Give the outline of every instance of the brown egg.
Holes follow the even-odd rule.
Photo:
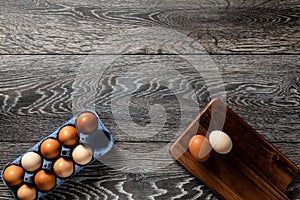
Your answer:
[[[212,148],[208,140],[205,136],[201,135],[195,135],[190,139],[189,146],[189,150],[193,157],[197,159],[198,161],[203,162],[204,162],[209,158],[210,154]]]
[[[91,112],[84,112],[80,114],[76,120],[76,128],[81,132],[84,134],[90,134],[94,132],[97,129],[98,125],[98,120],[96,116]]]
[[[41,153],[45,158],[52,159],[56,158],[60,153],[60,143],[56,140],[52,138],[49,138],[42,142],[40,149]]]
[[[59,158],[54,164],[54,171],[57,176],[61,178],[66,178],[72,175],[74,171],[74,164],[71,160],[62,158]]]
[[[34,182],[37,188],[42,191],[48,191],[54,188],[56,183],[56,179],[54,174],[53,173],[49,173],[43,170],[41,170],[35,175],[34,180]]]
[[[27,186],[29,185],[25,184],[23,185],[19,188],[17,192],[17,196],[19,200],[35,200],[37,195],[37,193],[36,188],[32,186]]]
[[[75,162],[80,165],[85,165],[89,163],[92,159],[93,155],[93,151],[92,150],[89,146],[83,145],[80,144],[75,147],[72,153],[72,157]]]
[[[71,146],[75,145],[78,141],[79,140],[78,133],[75,127],[71,126],[65,126],[60,130],[58,134],[58,138],[61,143],[66,146]]]
[[[3,174],[3,178],[8,185],[12,186],[16,186],[22,183],[23,180],[24,170],[20,167],[16,165],[10,165],[5,169]]]

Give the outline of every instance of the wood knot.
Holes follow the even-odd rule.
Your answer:
[[[272,163],[273,161],[273,163],[278,161],[279,160],[279,156],[275,153],[271,153],[267,155],[267,157]]]
[[[129,180],[137,181],[137,182],[142,180],[144,178],[144,174],[141,172],[132,172],[134,173],[129,173],[126,175],[126,179]]]

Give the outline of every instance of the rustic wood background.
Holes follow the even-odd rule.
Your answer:
[[[0,2],[0,57],[0,168],[19,155],[24,152],[67,120],[72,117],[72,96],[74,82],[80,66],[86,64],[87,55],[92,54],[100,58],[124,53],[124,47],[135,41],[142,41],[145,45],[138,50],[132,51],[124,59],[114,61],[113,67],[121,70],[134,63],[145,63],[155,71],[156,63],[164,62],[176,69],[183,70],[189,66],[185,61],[153,44],[153,37],[157,44],[163,43],[175,50],[182,49],[184,55],[198,55],[208,53],[221,73],[226,93],[226,103],[276,147],[300,167],[300,123],[299,119],[300,107],[300,68],[299,1],[259,0],[240,1],[230,0],[196,0],[178,1],[130,0],[114,1],[84,0],[80,1],[68,0],[12,0]],[[215,195],[204,185],[170,157],[161,159],[159,153],[146,157],[132,158],[132,162],[158,170],[147,172],[137,166],[133,168],[113,151],[108,156],[116,160],[110,165],[97,161],[49,195],[48,199],[216,199]],[[103,77],[101,84],[107,86],[96,95],[96,109],[103,121],[112,132],[118,148],[134,152],[152,152],[175,140],[173,131],[178,129],[178,118],[183,117],[176,111],[178,103],[173,95],[164,96],[164,88],[140,88],[141,97],[133,97],[131,109],[132,119],[123,118],[125,125],[130,119],[142,126],[149,123],[148,101],[159,103],[170,109],[171,116],[166,127],[157,136],[143,139],[129,137],[116,127],[108,100],[102,96],[111,91],[113,80],[117,75],[111,74]],[[198,97],[200,109],[210,100],[203,78],[190,70],[184,72]],[[206,50],[201,53],[195,50],[194,44],[183,41],[168,41],[169,33],[166,29],[176,31],[197,41]],[[300,198],[300,176],[288,188],[288,196],[292,199]],[[0,187],[0,199],[12,199],[9,190],[1,182]],[[145,30],[155,30],[146,34]],[[82,78],[83,83],[89,80]],[[216,81],[215,88],[220,83]],[[140,134],[147,134],[146,130]]]

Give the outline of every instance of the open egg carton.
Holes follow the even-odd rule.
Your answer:
[[[2,172],[2,179],[5,184],[10,190],[15,199],[38,199],[42,198],[76,174],[86,166],[109,151],[113,145],[113,139],[110,133],[101,121],[98,115],[92,111],[85,111],[77,115],[65,123],[60,127],[39,142],[25,153],[6,165]]]

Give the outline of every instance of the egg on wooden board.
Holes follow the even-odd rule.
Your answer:
[[[217,153],[222,154],[226,154],[230,152],[233,146],[231,138],[225,133],[224,132],[219,130],[214,130],[216,131],[212,131],[209,135],[209,141],[212,147]]]
[[[35,187],[34,186],[30,186],[26,184],[23,185],[19,188],[17,192],[17,196],[19,200],[35,200],[37,195],[37,191]]]
[[[76,127],[81,133],[86,134],[90,134],[96,131],[96,130],[98,126],[98,120],[96,116],[96,115],[91,112],[82,112],[77,118],[75,123]]]
[[[210,156],[211,148],[211,146],[208,140],[205,136],[201,135],[196,135],[192,137],[189,142],[189,150],[193,157],[197,159],[197,160],[201,162],[205,162]]]
[[[21,160],[21,164],[24,169],[28,171],[32,172],[40,168],[40,167],[42,163],[42,159],[40,155],[38,153],[34,152],[28,152],[24,154]]]
[[[60,144],[56,139],[52,138],[49,138],[42,142],[42,143],[40,147],[41,154],[46,158],[49,159],[53,159],[59,156],[60,152],[61,145]]]
[[[66,178],[72,175],[74,171],[74,163],[70,159],[60,158],[56,161],[55,160],[54,166],[53,168],[56,175],[61,178]]]
[[[80,144],[73,149],[72,153],[72,157],[75,163],[79,164],[80,165],[85,165],[89,163],[92,159],[93,155],[93,151],[92,150],[89,146]]]
[[[75,127],[73,126],[67,125],[69,126],[66,126],[61,129],[60,130],[58,134],[58,139],[60,142],[61,143],[66,146],[70,146],[69,147],[74,145],[78,142],[79,138],[78,133]]]
[[[10,165],[5,169],[3,174],[3,178],[6,183],[11,186],[16,186],[22,183],[24,174],[24,170],[20,166],[14,165]]]
[[[44,171],[46,170],[41,170],[35,175],[34,180],[34,182],[37,188],[42,191],[48,191],[54,188],[56,183],[56,178],[54,174],[49,172]]]

